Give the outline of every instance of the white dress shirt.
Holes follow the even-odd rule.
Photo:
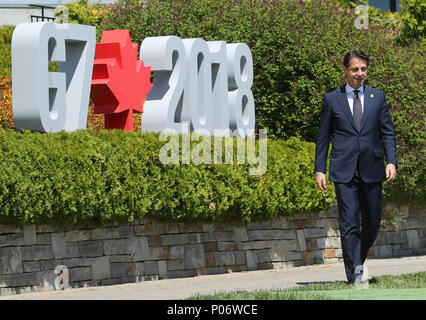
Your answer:
[[[352,115],[353,113],[353,109],[354,97],[355,95],[353,91],[356,90],[353,88],[347,83],[345,87],[346,94],[347,98],[350,108]],[[361,91],[358,93],[359,98],[360,98],[362,109],[362,114],[364,111],[364,95],[363,90],[364,92],[364,87],[363,85],[357,90]]]

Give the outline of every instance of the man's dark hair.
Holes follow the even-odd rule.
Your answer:
[[[349,63],[351,58],[358,58],[366,61],[367,66],[368,68],[369,62],[369,58],[367,54],[360,50],[350,50],[345,56],[343,61],[343,65],[347,68],[349,67]]]

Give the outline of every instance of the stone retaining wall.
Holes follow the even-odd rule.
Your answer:
[[[26,226],[19,228],[0,226],[0,296],[34,291],[55,290],[55,267],[62,265],[67,266],[69,273],[69,286],[74,287],[109,285],[140,281],[214,274],[262,269],[291,267],[319,263],[330,263],[343,260],[339,234],[337,209],[333,208],[327,212],[316,214],[306,214],[289,217],[283,217],[265,222],[248,223],[240,226],[225,223],[205,224],[159,223],[146,219],[127,226],[115,224],[104,228],[70,228],[46,226]],[[395,228],[381,229],[376,242],[370,253],[370,257],[383,258],[422,254],[426,254],[426,210],[404,207],[408,218],[400,227],[398,232]]]

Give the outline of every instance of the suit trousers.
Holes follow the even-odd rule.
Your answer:
[[[354,282],[356,277],[362,274],[362,266],[367,257],[368,251],[373,244],[377,236],[381,220],[382,182],[365,183],[361,179],[357,169],[350,183],[342,183],[334,182],[338,204],[340,232],[342,250],[346,274],[347,278],[350,283]]]

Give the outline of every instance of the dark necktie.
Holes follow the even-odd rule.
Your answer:
[[[354,94],[353,112],[353,116],[358,129],[359,130],[360,130],[362,114],[362,108],[360,99],[358,95],[358,93],[361,91],[357,90],[353,90]]]

